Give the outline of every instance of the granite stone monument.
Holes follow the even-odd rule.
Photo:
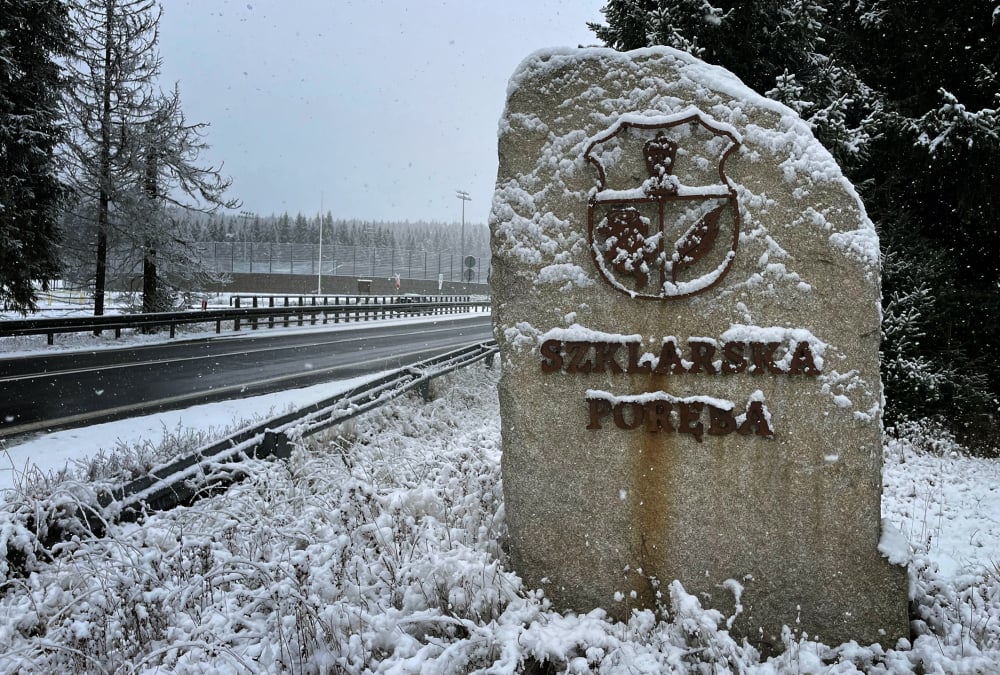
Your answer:
[[[614,617],[666,603],[667,585],[674,581],[731,619],[731,631],[761,644],[779,646],[782,626],[832,644],[850,640],[891,646],[908,632],[906,571],[880,552],[881,426],[879,249],[877,236],[856,192],[795,112],[752,91],[731,74],[675,50],[658,48],[625,53],[601,49],[546,50],[528,56],[512,77],[499,133],[499,169],[491,216],[493,317],[502,360],[501,399],[504,489],[513,563],[526,582],[569,612],[604,608]]]

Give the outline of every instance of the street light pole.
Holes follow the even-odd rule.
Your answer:
[[[464,237],[464,207],[466,201],[471,201],[468,191],[456,190],[456,197],[462,201],[461,241],[460,256],[460,267],[462,278],[461,280],[464,281],[464,262],[465,258]]]
[[[321,191],[319,222],[319,239],[317,275],[317,296],[322,294],[321,286],[322,282],[322,256],[323,234],[323,192]]]
[[[247,261],[247,238],[248,232],[246,231],[248,227],[247,223],[251,220],[257,217],[256,213],[254,212],[244,210],[240,212],[239,216],[244,220],[243,245],[243,258],[244,262],[248,262],[248,270],[251,274],[253,272],[252,261]]]

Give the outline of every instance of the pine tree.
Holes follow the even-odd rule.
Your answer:
[[[39,281],[45,289],[48,281],[59,274],[59,266],[56,248],[59,210],[63,190],[59,180],[55,149],[61,137],[59,99],[63,83],[57,60],[68,51],[69,41],[66,6],[59,0],[0,0],[0,309],[24,312],[35,309],[37,295],[32,282]]]

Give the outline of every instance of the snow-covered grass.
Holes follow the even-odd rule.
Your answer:
[[[239,399],[196,405],[185,409],[161,412],[88,426],[38,434],[6,440],[0,438],[0,504],[16,485],[34,492],[60,480],[126,480],[154,463],[176,458],[179,454],[227,435],[232,430],[327,399],[384,375],[384,371],[368,375]]]
[[[512,673],[521,671],[583,673],[745,672],[750,673],[987,673],[1000,671],[1000,579],[990,546],[1000,534],[995,486],[1000,485],[1000,462],[963,456],[955,448],[923,448],[904,438],[887,442],[883,512],[910,541],[915,638],[886,649],[854,644],[826,645],[787,633],[785,653],[766,658],[728,634],[725,615],[704,608],[675,581],[664,589],[660,609],[635,612],[627,623],[611,622],[600,609],[583,615],[557,613],[540,594],[524,587],[506,559],[495,372],[476,366],[435,382],[432,402],[413,397],[395,402],[317,438],[301,441],[289,462],[252,462],[253,478],[189,507],[152,515],[142,524],[112,525],[106,538],[82,532],[56,550],[43,550],[40,536],[10,514],[41,513],[90,499],[86,482],[62,486],[52,494],[11,499],[0,522],[0,546],[10,551],[35,546],[20,561],[28,574],[4,567],[0,604],[0,672],[315,673]]]

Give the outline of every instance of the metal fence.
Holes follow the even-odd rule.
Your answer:
[[[321,261],[318,244],[306,244],[234,242],[203,242],[195,245],[200,261],[206,269],[217,272],[286,274],[333,275],[360,277],[391,278],[398,274],[401,278],[487,283],[490,271],[490,256],[482,251],[467,251],[464,263],[462,253],[455,251],[425,251],[390,248],[323,244]],[[467,265],[471,257],[473,265]]]

